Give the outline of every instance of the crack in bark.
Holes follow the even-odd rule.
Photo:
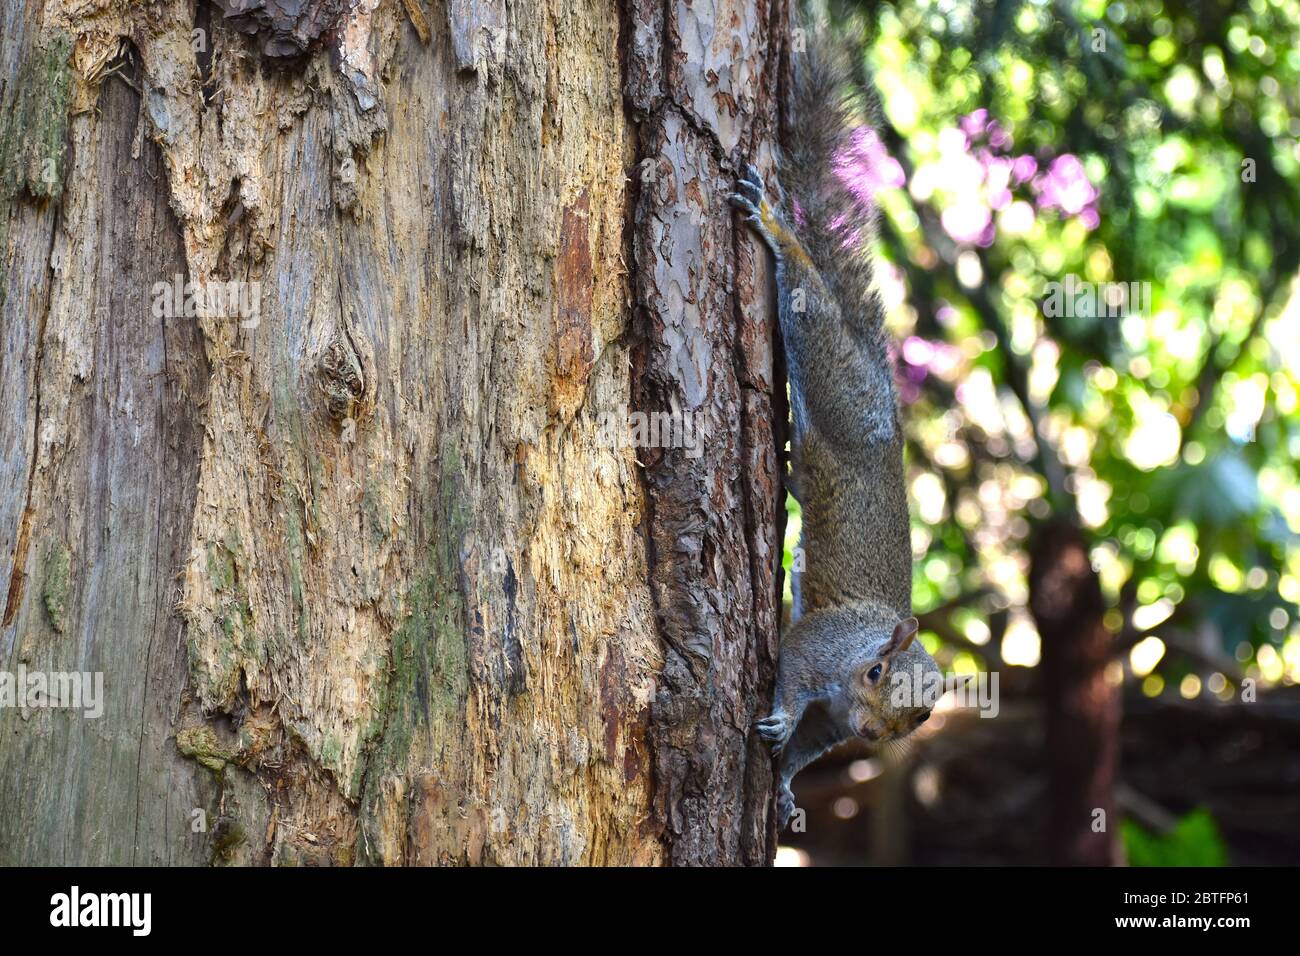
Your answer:
[[[41,452],[41,376],[44,358],[45,338],[48,323],[50,304],[47,297],[36,332],[36,343],[33,367],[32,387],[35,398],[34,403],[31,458],[25,488],[23,510],[7,594],[2,626],[6,628],[12,624],[22,601],[26,579],[26,565],[30,544],[30,532],[34,511],[31,504],[33,487]],[[62,217],[62,204],[55,204],[50,235],[50,244],[45,257],[50,283],[53,278],[53,252]],[[16,204],[20,199],[15,195],[12,201]]]

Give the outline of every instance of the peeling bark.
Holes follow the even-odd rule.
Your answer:
[[[288,65],[298,61],[314,47],[319,47],[332,32],[339,28],[340,22],[352,4],[348,0],[235,0],[218,0],[215,4],[222,12],[226,21],[235,29],[254,38],[261,55],[270,61],[282,65]]]
[[[0,2],[0,314],[3,318],[0,532],[0,669],[103,672],[106,713],[0,708],[0,863],[431,864],[763,863],[770,855],[770,761],[749,726],[766,706],[776,648],[780,500],[767,276],[724,202],[736,163],[771,143],[776,101],[770,57],[785,11],[738,4],[673,12],[556,0],[522,4],[372,0],[317,4]],[[698,412],[704,424],[702,456],[609,444],[601,421],[628,407]],[[186,283],[248,292],[256,314],[186,291]],[[636,78],[665,49],[670,68],[654,83]],[[664,168],[653,188],[634,176],[641,158]]]
[[[769,709],[780,607],[774,572],[780,562],[781,473],[774,430],[773,320],[764,258],[738,236],[725,200],[743,161],[770,162],[778,106],[775,50],[787,32],[785,6],[738,2],[700,5],[632,3],[626,84],[628,98],[639,114],[639,191],[634,215],[635,307],[640,338],[634,393],[639,410],[694,415],[702,432],[702,455],[692,459],[683,448],[650,453],[645,461],[651,582],[667,655],[652,714],[652,737],[656,761],[655,807],[674,864],[763,863],[776,849],[769,820],[770,758],[751,725]]]

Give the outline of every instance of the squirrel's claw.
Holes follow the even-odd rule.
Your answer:
[[[757,721],[755,725],[761,735],[766,739],[777,739],[789,721],[783,713],[777,713]]]
[[[744,192],[751,195],[755,205],[762,206],[767,199],[768,191],[763,177],[755,166],[751,164],[746,166],[744,174],[738,178],[738,187]],[[773,208],[785,208],[785,195],[778,181],[775,188],[774,195],[777,201]]]
[[[746,196],[740,193],[733,193],[728,197],[731,205],[746,214],[745,218],[749,221],[756,222],[761,222],[761,214],[757,205]]]
[[[792,731],[790,719],[785,713],[776,713],[756,722],[755,727],[761,737],[773,744],[772,750],[774,754],[779,755],[790,736]]]
[[[771,227],[776,215],[766,198],[766,192],[763,179],[754,165],[746,165],[744,172],[736,179],[736,191],[729,195],[730,203],[744,214],[743,218],[750,225],[761,240],[780,258],[781,250]]]
[[[762,178],[754,166],[748,165],[744,173],[737,180],[737,189],[739,197],[755,208],[761,208],[765,198],[765,186]]]

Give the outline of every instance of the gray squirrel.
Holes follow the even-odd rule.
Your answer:
[[[779,313],[790,391],[792,420],[790,489],[802,508],[801,546],[807,566],[795,579],[794,621],[782,636],[773,712],[755,725],[779,758],[778,831],[784,830],[795,807],[790,784],[796,774],[828,749],[856,735],[877,743],[906,736],[930,716],[922,690],[939,677],[938,665],[915,638],[919,624],[911,611],[912,554],[903,461],[903,440],[880,300],[871,288],[871,263],[864,245],[875,229],[871,201],[842,184],[835,167],[858,120],[838,57],[821,43],[797,59],[791,107],[797,134],[779,164],[779,174],[792,203],[768,201],[761,174],[751,166],[739,180],[731,201],[775,256]]]

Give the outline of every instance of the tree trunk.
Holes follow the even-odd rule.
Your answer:
[[[1072,522],[1060,518],[1039,528],[1031,551],[1030,606],[1041,640],[1041,674],[1046,715],[1045,762],[1048,770],[1046,860],[1057,865],[1115,865],[1121,858],[1114,790],[1119,752],[1120,697],[1118,685],[1108,680],[1107,667],[1112,659],[1114,636],[1104,625],[1105,604],[1085,538]]]
[[[7,674],[103,673],[103,716],[54,705],[0,708],[0,864],[764,863],[772,855],[770,759],[750,726],[767,707],[777,645],[781,509],[771,305],[765,270],[725,203],[738,161],[769,154],[776,123],[777,52],[788,33],[785,5],[737,3],[707,12],[649,2],[321,0],[302,7],[269,1],[231,19],[233,4],[0,1],[0,388],[8,412],[0,421],[0,665]],[[686,443],[626,440],[628,409],[688,423]],[[238,283],[238,308],[200,294],[216,283]]]

